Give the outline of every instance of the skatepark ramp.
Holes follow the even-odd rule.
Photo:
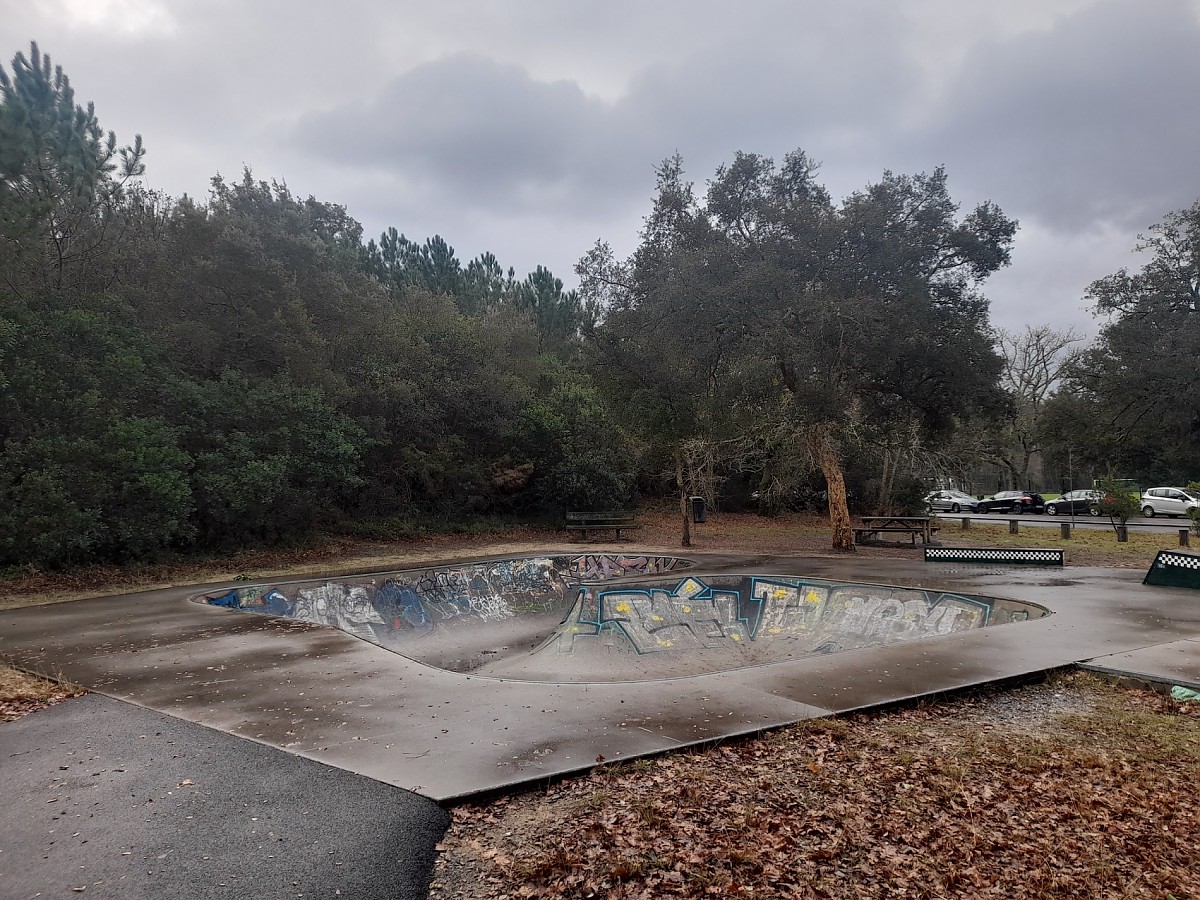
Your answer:
[[[690,574],[683,578],[644,580],[623,579],[617,585],[582,585],[572,610],[555,634],[525,657],[507,659],[482,668],[480,674],[535,680],[626,680],[688,676],[940,636],[1043,617],[1050,611],[1036,603],[878,584],[841,583],[795,576]]]
[[[193,601],[332,627],[426,663],[459,672],[472,671],[491,658],[534,648],[559,624],[574,602],[576,584],[623,577],[656,575],[685,569],[695,564],[689,559],[663,555],[595,553],[553,556],[546,555],[474,561],[453,565],[315,580],[248,585],[194,596]]]
[[[452,671],[513,680],[568,682],[623,681],[690,676],[940,636],[1043,617],[1049,610],[1035,603],[911,587],[839,582],[791,575],[696,573],[691,560],[672,556],[594,554],[574,556],[537,556],[473,562],[456,566],[242,587],[196,596],[199,602],[337,628],[428,665]]]

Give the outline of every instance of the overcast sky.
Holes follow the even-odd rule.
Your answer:
[[[631,251],[653,195],[655,164],[678,150],[698,188],[738,149],[778,158],[799,147],[821,163],[820,177],[838,199],[891,171],[915,174],[945,164],[952,193],[965,210],[988,198],[1022,223],[1011,266],[987,282],[994,324],[1011,329],[1041,323],[1096,331],[1082,294],[1092,280],[1140,261],[1132,252],[1138,232],[1200,198],[1200,52],[1200,0],[747,0],[718,3],[701,0],[445,0],[417,3],[346,0],[0,0],[0,56],[5,64],[32,39],[67,71],[81,101],[94,100],[101,124],[125,143],[141,132],[148,148],[146,181],[154,188],[204,197],[215,172],[236,179],[247,165],[258,178],[284,180],[294,193],[344,205],[372,237],[391,225],[415,240],[441,233],[465,261],[488,249],[520,275],[543,263],[571,285],[575,262],[598,237],[624,255]]]

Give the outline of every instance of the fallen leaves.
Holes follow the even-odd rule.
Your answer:
[[[0,664],[0,722],[12,721],[30,713],[56,704],[84,692],[80,687],[27,674]]]
[[[977,897],[1032,898],[1058,896],[1188,897],[1200,882],[1200,832],[1193,787],[1200,778],[1200,709],[1183,709],[1154,694],[1119,690],[1079,675],[1049,686],[1035,686],[894,712],[808,722],[779,732],[705,750],[610,766],[545,792],[454,811],[454,825],[441,845],[433,900],[500,896],[625,898],[742,896],[765,897]]]

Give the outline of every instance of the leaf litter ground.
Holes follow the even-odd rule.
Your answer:
[[[1052,677],[1048,682],[888,711],[809,721],[759,737],[612,767],[532,793],[454,810],[453,824],[441,845],[431,900],[538,897],[651,898],[667,897],[942,898],[1195,898],[1200,884],[1200,704],[1178,704],[1154,692],[1126,690],[1079,673]]]

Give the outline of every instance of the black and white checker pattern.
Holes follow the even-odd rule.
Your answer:
[[[1200,571],[1200,556],[1171,551],[1159,551],[1153,564],[1156,567],[1176,567]]]
[[[1189,554],[1176,551],[1162,550],[1157,553],[1153,563],[1143,581],[1144,584],[1193,588],[1200,589],[1200,555]]]
[[[1056,565],[1060,566],[1064,565],[1064,551],[1060,549],[1042,548],[993,548],[971,547],[925,547],[925,562],[951,561],[956,562],[998,562],[1024,564]]]

